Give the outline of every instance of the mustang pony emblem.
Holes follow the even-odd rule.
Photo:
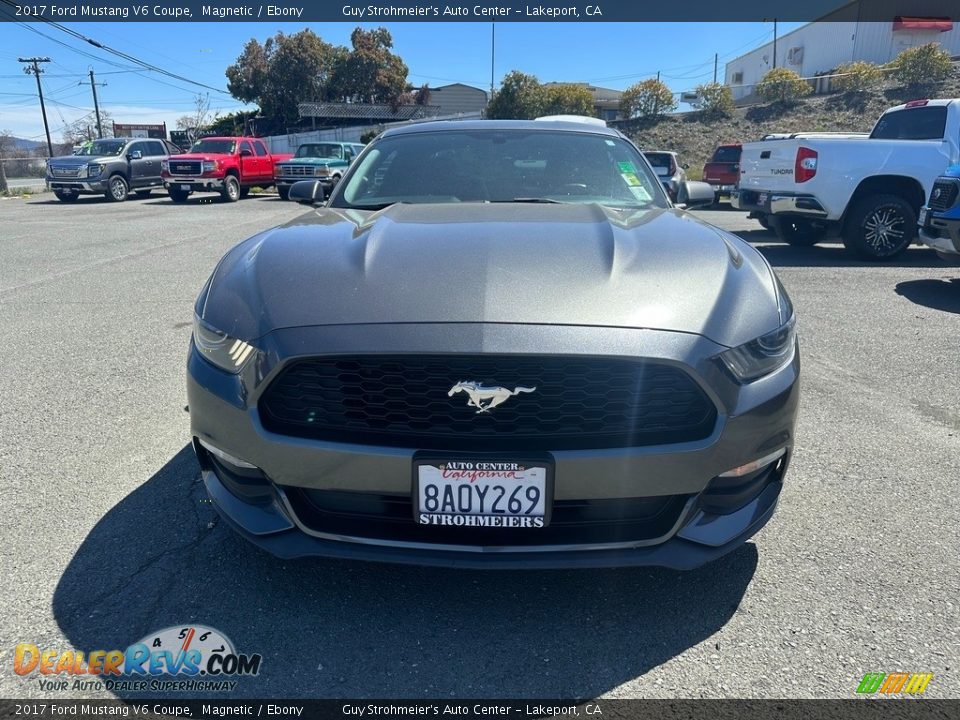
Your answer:
[[[503,403],[510,398],[521,393],[533,393],[537,387],[530,388],[526,387],[517,387],[512,391],[504,387],[488,387],[473,381],[459,381],[448,391],[448,397],[460,392],[466,392],[469,397],[467,405],[478,408],[477,414],[486,412]],[[484,406],[483,401],[489,401]]]

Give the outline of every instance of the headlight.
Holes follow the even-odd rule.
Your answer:
[[[216,161],[204,161],[202,166],[203,168],[203,172],[211,172],[216,170],[217,166]]]
[[[195,314],[193,325],[193,337],[195,346],[204,358],[218,367],[230,373],[238,373],[246,362],[254,353],[255,347],[241,340],[233,338],[218,330],[202,320]]]
[[[104,165],[100,164],[92,163],[87,165],[87,177],[94,177],[100,175],[103,171]]]
[[[324,166],[322,167],[315,167],[314,172],[315,176],[325,176],[329,175],[329,168]]]
[[[161,171],[165,172],[169,172],[169,161],[167,160],[162,160],[160,161]]]
[[[719,356],[727,367],[740,382],[748,382],[768,374],[789,363],[793,358],[796,345],[796,328],[795,315],[791,315],[788,321],[775,330],[740,346],[725,351]]]

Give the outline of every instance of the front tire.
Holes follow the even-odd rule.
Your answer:
[[[122,202],[127,199],[129,192],[129,187],[125,178],[120,175],[114,175],[109,179],[107,191],[104,196],[111,202]]]
[[[235,176],[229,175],[223,180],[225,181],[221,190],[221,196],[225,202],[237,202],[241,196],[241,188],[238,180]]]
[[[54,194],[60,201],[65,202],[72,202],[76,201],[79,197],[79,192],[75,191],[67,190],[54,190]]]
[[[891,260],[903,253],[916,238],[917,229],[917,215],[913,207],[904,198],[894,195],[883,194],[866,197],[857,202],[851,212],[846,224],[843,236],[844,243],[848,250],[860,257],[872,261],[886,261]]]
[[[826,233],[826,229],[814,221],[804,218],[780,217],[767,218],[770,226],[781,241],[796,247],[809,247],[814,245],[822,239]]]
[[[168,191],[169,196],[173,202],[178,204],[186,202],[189,196],[189,191],[184,191],[176,188],[170,187]]]

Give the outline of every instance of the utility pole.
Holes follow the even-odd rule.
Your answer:
[[[490,94],[490,98],[492,101],[495,87],[495,67],[495,23],[491,23],[491,73]]]
[[[92,67],[89,71],[90,81],[93,97],[98,135],[98,139],[103,139],[103,134],[102,125],[98,102],[96,87],[97,83],[95,81]]]
[[[53,157],[52,145],[42,91],[40,79],[40,75],[43,71],[39,67],[39,63],[48,63],[52,61],[47,57],[40,57],[22,58],[18,57],[18,62],[32,64],[32,67],[24,67],[23,69],[26,74],[34,74],[36,78],[41,109],[45,130],[48,149],[48,157]]]
[[[773,69],[777,69],[777,19],[774,17],[773,22],[774,31],[773,44]]]
[[[714,63],[713,78],[713,84],[717,83],[718,58],[718,53],[715,53]]]

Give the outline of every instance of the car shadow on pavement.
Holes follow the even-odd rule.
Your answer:
[[[154,631],[191,622],[217,628],[232,640],[238,652],[263,654],[261,674],[240,679],[231,697],[410,698],[472,697],[593,698],[641,675],[711,637],[735,614],[757,567],[757,550],[752,543],[705,567],[684,573],[657,569],[550,571],[469,571],[308,559],[289,561],[276,559],[248,544],[215,518],[199,477],[199,468],[188,444],[148,480],[110,509],[88,534],[60,578],[53,599],[53,615],[76,650],[123,649]],[[116,693],[134,699],[136,693]]]
[[[960,314],[960,268],[947,266],[945,268],[948,272],[952,270],[955,277],[948,279],[925,279],[906,281],[897,284],[896,293],[917,304],[941,311]]]
[[[780,243],[772,233],[762,228],[755,231],[739,231],[735,234],[754,245],[774,267],[911,267],[943,268],[947,266],[928,248],[913,245],[902,254],[891,261],[875,262],[860,259],[851,254],[838,239],[826,241],[811,247],[798,247]]]

